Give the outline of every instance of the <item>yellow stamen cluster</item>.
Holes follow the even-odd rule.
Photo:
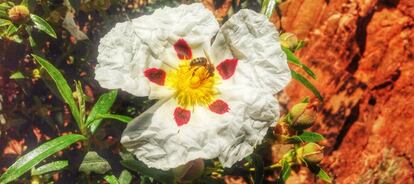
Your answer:
[[[168,71],[166,85],[176,90],[174,96],[180,106],[185,108],[197,105],[202,106],[206,106],[212,103],[218,93],[214,86],[219,82],[219,77],[216,75],[211,75],[205,66],[190,66],[190,60],[183,60],[179,66],[176,70],[169,72]]]

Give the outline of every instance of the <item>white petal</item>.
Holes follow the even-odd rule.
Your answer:
[[[210,11],[206,9],[200,4],[182,5],[176,8],[165,8],[157,10],[151,15],[139,17],[130,21],[119,23],[101,39],[98,49],[98,64],[95,71],[95,77],[102,87],[111,89],[115,89],[119,88],[132,94],[138,96],[151,96],[155,97],[158,95],[151,95],[152,91],[160,88],[151,88],[149,81],[145,78],[143,73],[145,69],[154,67],[156,68],[167,67],[174,68],[177,64],[177,56],[172,46],[179,38],[183,38],[188,42],[190,46],[198,50],[211,40],[218,30],[218,24]]]
[[[270,125],[279,115],[278,103],[269,92],[262,89],[251,88],[244,86],[227,88],[224,86],[220,86],[221,94],[217,97],[224,101],[229,105],[230,111],[222,115],[217,114],[212,112],[205,107],[195,107],[191,111],[191,117],[188,124],[178,127],[175,123],[173,114],[177,104],[174,99],[165,100],[159,102],[147,111],[129,123],[122,136],[121,142],[127,149],[135,154],[137,158],[149,166],[165,170],[179,166],[197,158],[210,159],[218,157],[225,167],[230,167],[236,162],[242,159],[253,152],[254,147],[261,142]]]
[[[259,88],[267,89],[272,93],[276,93],[284,88],[290,80],[291,76],[286,56],[282,50],[279,41],[279,35],[273,24],[268,21],[266,17],[251,10],[243,9],[231,17],[221,28],[212,47],[212,54],[214,56],[214,62],[217,63],[226,59],[236,58],[239,60],[234,77],[228,82],[246,85],[252,85]]]

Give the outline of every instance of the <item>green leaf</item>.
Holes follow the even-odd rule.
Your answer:
[[[171,170],[167,171],[163,171],[158,169],[152,168],[150,168],[143,163],[143,162],[136,160],[123,160],[122,159],[121,164],[127,168],[139,173],[143,175],[151,177],[163,183],[174,183],[175,179],[174,174]]]
[[[120,121],[124,123],[128,123],[134,119],[128,116],[121,115],[111,114],[98,114],[97,117],[97,119],[114,119]]]
[[[310,83],[307,79],[298,73],[292,70],[291,69],[291,73],[292,77],[300,82],[306,87],[321,101],[323,101],[323,98],[319,92],[314,85]]]
[[[113,175],[107,175],[103,178],[110,184],[120,184],[117,178]]]
[[[301,103],[309,103],[310,102],[310,98],[309,97],[305,97],[305,98],[301,100]]]
[[[9,25],[13,23],[11,21],[6,19],[1,19],[0,17],[0,27],[6,26],[10,26]]]
[[[30,14],[30,17],[31,19],[34,23],[36,28],[46,33],[50,36],[54,38],[57,38],[57,36],[55,32],[51,26],[42,18],[41,17],[34,14]]]
[[[51,77],[55,83],[58,90],[64,100],[69,106],[70,110],[71,108],[72,115],[77,123],[79,128],[81,128],[80,114],[74,99],[73,98],[71,89],[61,73],[60,73],[58,69],[56,68],[50,63],[45,59],[41,57],[34,54],[32,54],[32,55],[35,59],[48,73]]]
[[[63,169],[68,166],[68,161],[66,160],[62,160],[64,161],[57,161],[46,164],[41,166],[37,168],[33,168],[31,174],[32,176],[37,175],[41,175],[49,172],[58,171]]]
[[[318,177],[324,181],[328,183],[332,183],[332,178],[321,168],[319,168],[319,172],[317,174]]]
[[[32,28],[27,26],[25,27],[27,34],[28,32],[29,38],[29,43],[32,48],[36,48],[37,46],[37,44],[33,37],[32,32]]]
[[[61,150],[78,141],[85,140],[87,139],[83,136],[78,134],[68,134],[70,135],[65,135],[58,137],[43,144],[26,154],[21,157],[11,166],[8,169],[0,178],[0,183],[7,183],[13,181],[39,163],[46,158],[55,153]]]
[[[120,175],[118,180],[120,184],[130,184],[130,183],[132,180],[132,176],[130,172],[126,170],[123,170]]]
[[[86,111],[85,100],[86,96],[84,92],[83,91],[82,85],[80,81],[75,81],[75,85],[76,89],[75,93],[77,102],[78,102],[79,116],[80,122],[84,122],[85,120],[85,115]],[[82,132],[85,136],[86,132],[86,128],[84,124],[85,123],[81,123],[82,126],[81,129]]]
[[[97,119],[96,115],[97,116],[99,114],[106,114],[112,106],[117,96],[117,90],[113,90],[100,96],[100,97],[93,107],[87,118],[86,122],[86,126],[90,126],[90,129],[93,134],[99,126],[102,120],[103,119]]]
[[[321,135],[317,133],[305,131],[302,134],[293,136],[288,138],[287,142],[291,144],[301,143],[308,142],[318,142],[324,140],[325,138]]]
[[[24,73],[22,73],[19,71],[14,73],[8,78],[13,79],[23,79],[26,77],[22,74]]]
[[[91,151],[87,153],[82,162],[79,168],[79,171],[89,174],[92,172],[99,174],[103,174],[112,169],[109,163],[103,158],[99,156],[96,152],[92,151]]]
[[[10,37],[17,33],[17,32],[19,28],[17,27],[13,24],[9,24],[9,25],[6,31],[5,30],[5,35],[8,37]]]
[[[278,1],[276,0],[263,0],[262,9],[261,8],[261,13],[265,15],[269,18],[271,17],[275,9],[277,4],[278,4]]]
[[[287,56],[288,61],[293,64],[301,68],[302,69],[309,75],[314,79],[316,79],[316,75],[314,74],[312,70],[305,65],[296,57],[292,51],[287,48],[283,47],[282,48],[282,49],[285,53]]]
[[[14,2],[10,1],[5,1],[7,2],[0,3],[0,10],[7,10],[14,6]]]
[[[320,134],[313,132],[304,131],[303,133],[298,136],[299,137],[304,141],[307,142],[318,142],[324,140],[325,138]]]
[[[278,183],[278,184],[282,184],[285,183],[290,176],[291,172],[291,167],[289,163],[284,159],[283,161],[282,159],[282,167],[279,178]]]

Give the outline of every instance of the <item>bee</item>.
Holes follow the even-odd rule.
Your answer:
[[[190,61],[190,66],[193,67],[197,67],[196,69],[197,71],[198,67],[205,67],[208,72],[209,76],[210,77],[214,75],[214,65],[211,63],[209,58],[205,51],[206,57],[199,57],[195,58]]]

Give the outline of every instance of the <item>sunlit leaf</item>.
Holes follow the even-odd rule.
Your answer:
[[[312,142],[317,142],[321,141],[325,139],[323,136],[317,133],[305,131],[302,134],[293,136],[288,138],[287,142],[292,144],[295,143]]]
[[[98,114],[97,117],[97,119],[114,119],[120,121],[124,123],[128,123],[134,119],[128,116],[121,115],[111,114]]]
[[[31,172],[32,177],[33,176],[36,175],[40,175],[51,172],[56,171],[58,171],[63,169],[68,166],[68,161],[66,160],[62,160],[64,161],[57,161],[46,164],[41,166],[37,168],[33,168]]]
[[[78,141],[87,139],[83,136],[78,134],[68,134],[70,135],[65,135],[58,137],[43,144],[26,154],[21,157],[11,166],[8,169],[0,178],[0,183],[7,183],[13,181],[39,163],[46,158],[55,153],[61,150]]]
[[[319,168],[319,172],[317,174],[318,177],[324,181],[330,183],[332,183],[332,178],[321,168]]]
[[[30,14],[30,17],[31,19],[34,23],[36,28],[46,33],[50,36],[54,38],[57,38],[57,36],[55,32],[51,26],[42,18],[41,17],[34,14]]]
[[[316,75],[314,74],[312,70],[305,65],[296,57],[292,51],[287,48],[282,47],[282,49],[285,53],[287,56],[288,61],[293,64],[301,68],[302,69],[309,75],[314,79],[316,79]]]
[[[93,134],[99,126],[102,120],[103,119],[97,119],[97,115],[100,114],[104,114],[108,113],[109,110],[115,101],[115,100],[117,96],[117,92],[118,91],[114,90],[113,91],[106,93],[100,96],[100,97],[93,107],[87,118],[86,122],[86,126],[90,126],[90,129]]]
[[[110,184],[120,184],[120,183],[117,178],[113,175],[107,175],[104,177],[105,181],[106,181]]]
[[[283,161],[282,159],[282,170],[281,170],[278,182],[278,184],[282,184],[285,183],[290,176],[291,172],[291,167],[289,163],[284,159]]]
[[[13,24],[9,24],[9,25],[6,31],[5,30],[5,35],[9,37],[10,37],[17,33],[17,32],[19,28],[17,27]]]
[[[34,54],[31,55],[35,58],[35,59],[48,73],[54,81],[58,90],[60,93],[65,102],[68,104],[74,118],[77,123],[79,128],[81,128],[80,116],[79,111],[74,100],[72,95],[72,91],[68,84],[61,73],[60,73],[58,69],[56,68],[50,63],[45,59],[41,57]]]
[[[99,174],[103,174],[112,169],[110,165],[105,159],[100,156],[95,152],[93,151],[91,151],[87,153],[82,162],[79,168],[79,171],[89,174],[92,172]]]
[[[291,69],[291,73],[292,77],[300,82],[306,87],[321,101],[323,101],[323,98],[319,92],[313,84],[311,83],[304,77],[298,73],[292,70]]]
[[[85,120],[86,106],[85,101],[86,96],[84,92],[83,91],[82,85],[80,81],[75,81],[76,92],[75,90],[76,99],[78,103],[79,114],[80,122],[84,122]],[[86,128],[84,124],[83,126],[83,123],[81,123],[82,127],[81,126],[81,131],[82,131],[84,135],[87,132],[84,132]]]
[[[143,162],[136,160],[123,160],[122,159],[121,164],[127,168],[139,173],[143,175],[151,177],[158,181],[165,183],[174,183],[175,179],[175,177],[172,171],[163,171],[158,169],[152,168],[150,168],[143,163]]]
[[[18,71],[19,72],[16,72],[9,76],[11,77],[8,78],[13,79],[24,79],[25,77],[22,72]]]
[[[317,133],[313,132],[304,131],[302,134],[298,135],[303,141],[308,142],[318,142],[324,140],[325,138],[321,135]]]
[[[13,23],[9,20],[5,19],[0,19],[0,27],[7,26],[11,24]]]
[[[126,170],[123,170],[120,175],[118,180],[120,184],[130,184],[132,180],[132,176],[130,172]]]
[[[14,6],[14,2],[10,1],[5,1],[7,2],[0,3],[0,10],[7,10],[12,7]]]

